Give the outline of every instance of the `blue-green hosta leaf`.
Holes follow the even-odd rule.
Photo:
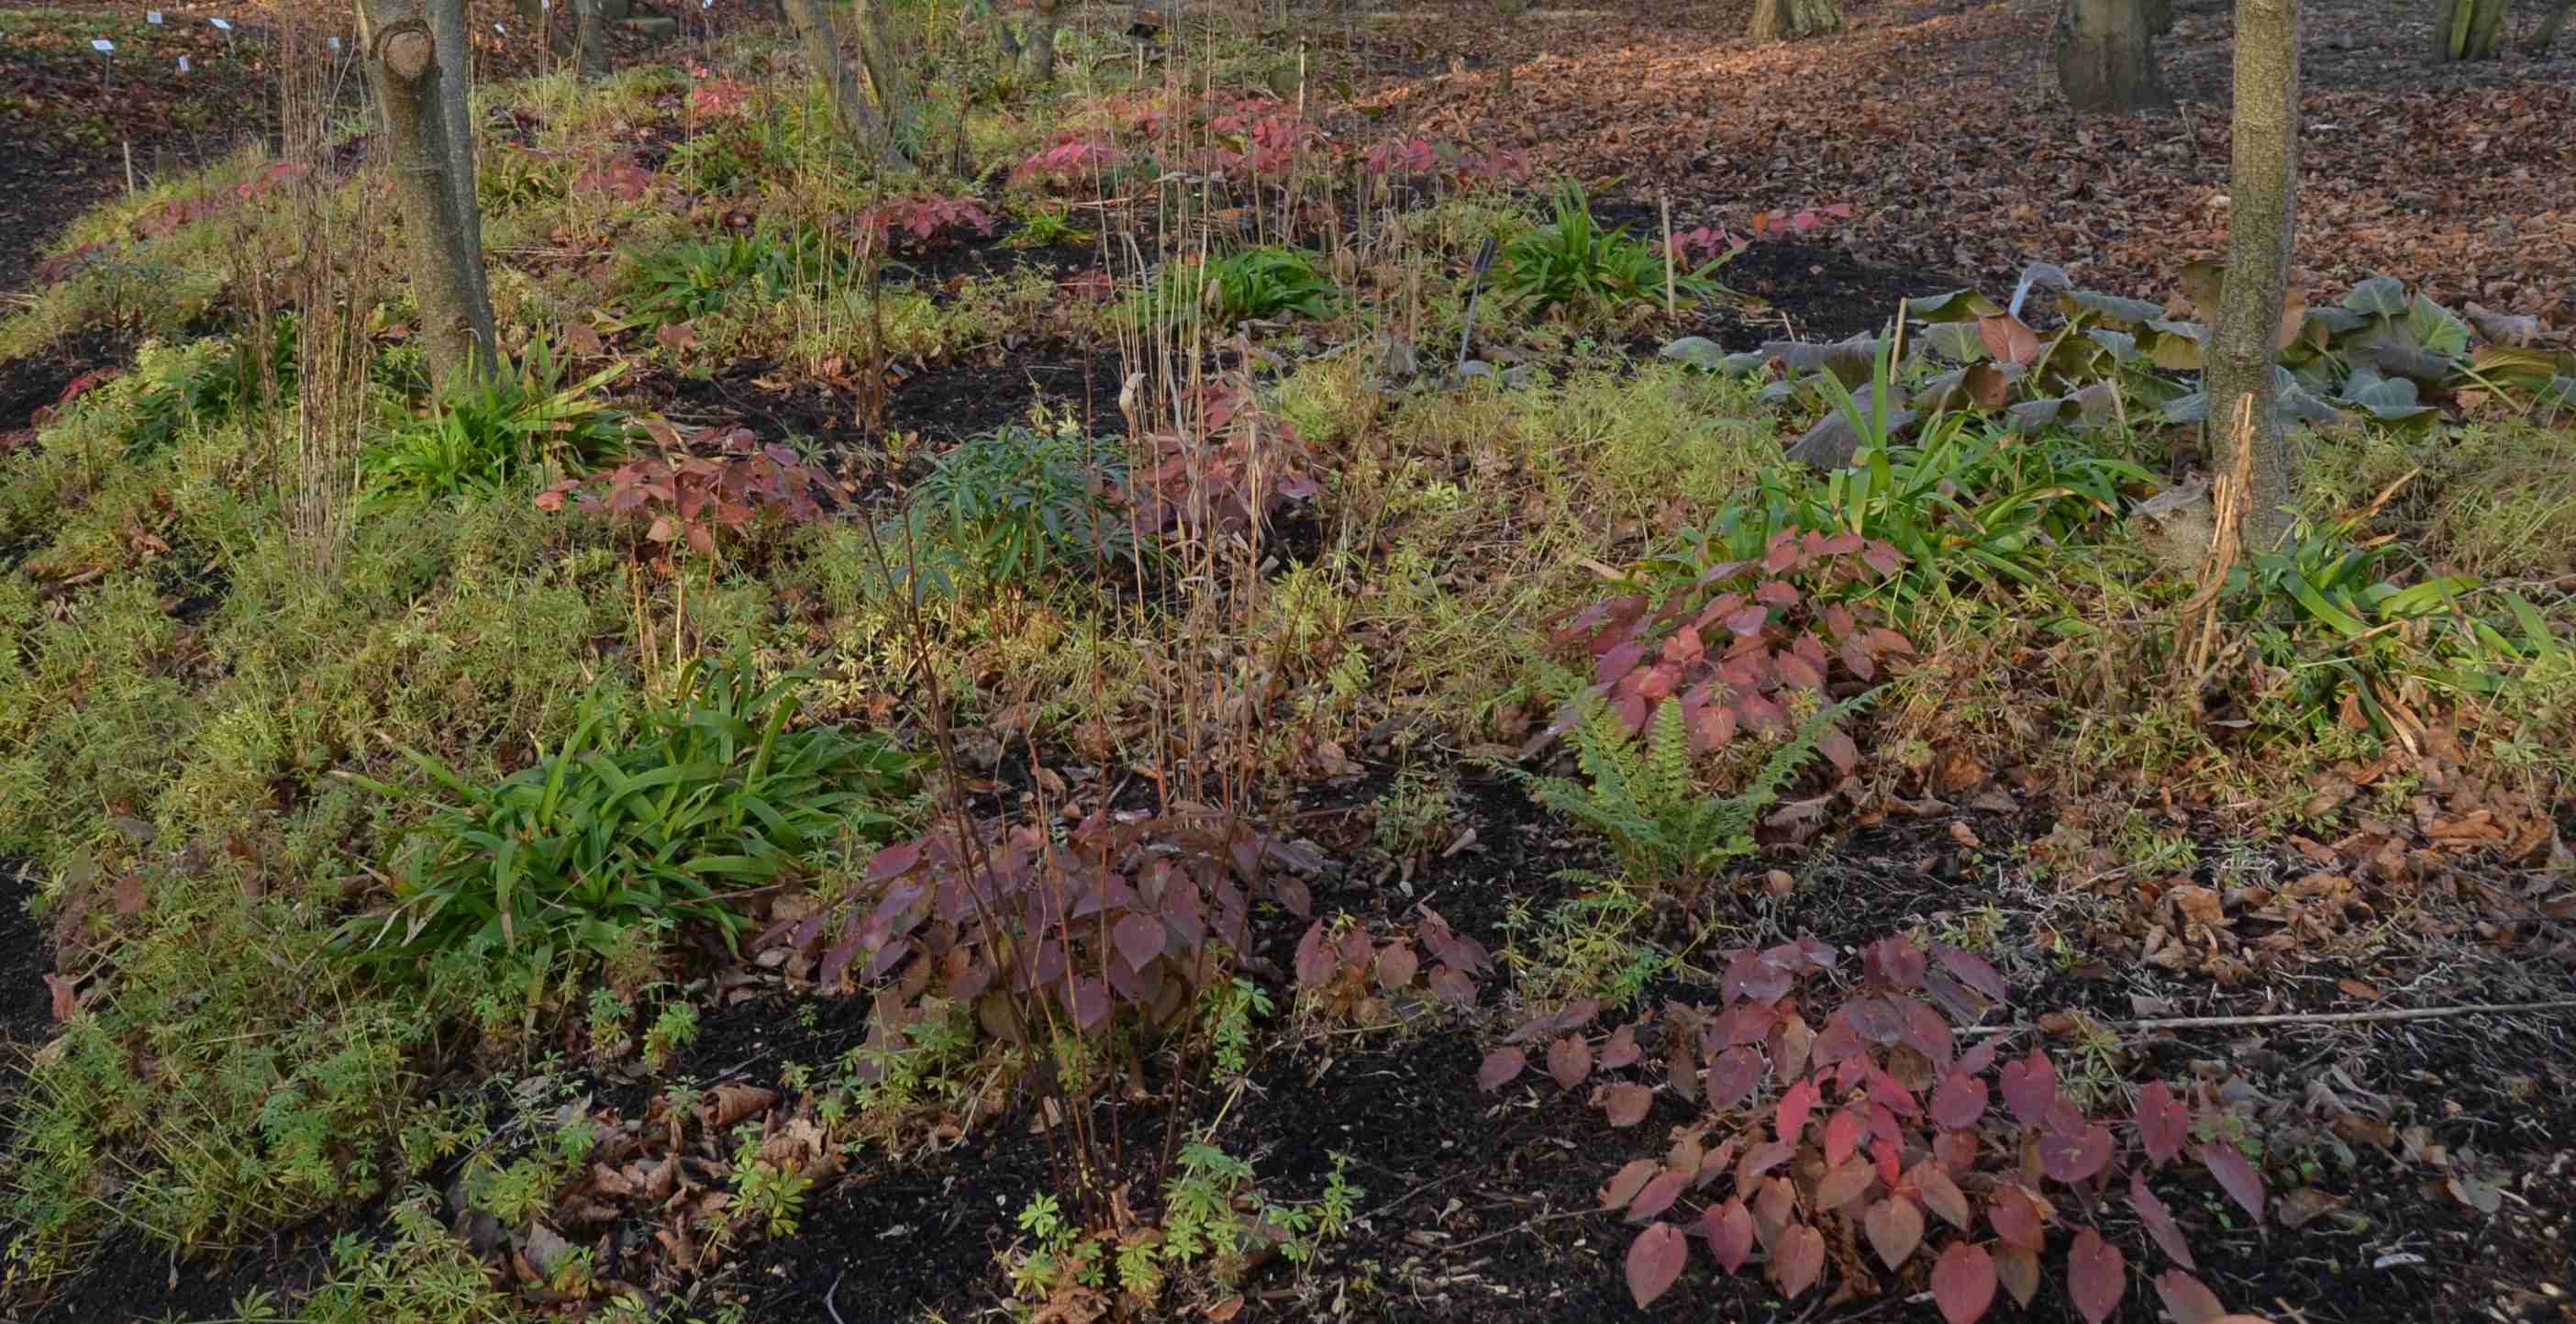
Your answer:
[[[2406,317],[2406,328],[2416,343],[2429,352],[2447,356],[2455,356],[2467,353],[2470,345],[2470,328],[2460,318],[2419,293],[2411,300]]]
[[[1886,350],[1886,339],[1863,333],[1842,341],[1827,344],[1798,341],[1774,341],[1761,345],[1761,353],[1784,362],[1793,378],[1815,372],[1831,372],[1846,388],[1857,389],[1872,380],[1878,356]]]
[[[1660,357],[1675,359],[1699,368],[1715,370],[1723,361],[1727,354],[1716,342],[1700,336],[1688,336],[1673,341],[1663,346],[1658,352]]]
[[[2087,331],[2089,338],[2109,352],[2115,365],[2125,367],[2138,357],[2137,337],[2124,332],[2098,327]]]
[[[2072,290],[2071,282],[2062,268],[2051,263],[2037,263],[2025,268],[2017,283],[2015,291],[2006,311],[2008,315],[2018,318],[2027,296],[2035,288],[2047,288],[2062,291]]]
[[[2357,330],[2369,323],[2369,316],[2348,308],[2329,306],[2309,307],[2303,324],[2302,337],[2314,341],[2330,341],[2335,337]]]
[[[2000,314],[2004,310],[1980,291],[1973,288],[1964,288],[1942,293],[1909,299],[1906,305],[1908,316],[1932,323],[1974,323],[1981,318]]]
[[[2382,422],[2393,422],[2416,418],[2431,412],[2431,408],[2420,401],[2416,382],[2405,377],[2385,377],[2369,365],[2361,365],[2355,369],[2337,402],[2364,410]]]
[[[1976,322],[1970,321],[1937,323],[1927,326],[1917,338],[1917,349],[1954,363],[1971,363],[1990,356]]]
[[[2197,370],[2203,366],[2207,328],[2199,323],[2163,320],[2150,323],[2150,333],[2140,336],[2142,350],[2156,367],[2169,371]]]
[[[2011,430],[2025,434],[2035,434],[2052,425],[2097,425],[2117,416],[2117,389],[2111,382],[2094,382],[2075,392],[2059,397],[2027,401],[2012,406],[2008,411]]]
[[[2402,282],[2391,276],[2376,275],[2358,284],[2348,293],[2343,303],[2343,307],[2363,314],[2395,318],[2404,316],[2408,311],[2409,297]]]
[[[2164,317],[2165,311],[2161,305],[2090,290],[2066,290],[2059,297],[2060,307],[2072,318],[2080,312],[2092,314],[2097,321],[2133,326],[2143,325]]]

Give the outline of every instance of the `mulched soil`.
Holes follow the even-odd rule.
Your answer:
[[[1848,203],[1857,213],[1832,234],[1869,262],[1970,273],[1992,291],[2032,261],[2061,262],[2078,284],[2161,300],[2187,260],[2224,254],[2231,7],[2223,0],[2177,0],[2175,30],[2158,44],[2182,109],[2126,119],[2072,119],[2064,108],[2049,50],[2056,0],[2008,0],[1976,5],[1864,0],[1844,5],[1854,30],[1821,40],[1756,47],[1743,38],[1749,4],[1646,0],[1497,14],[1488,0],[1423,0],[1363,26],[1364,10],[1345,13],[1376,128],[1525,151],[1538,171],[1612,180],[1636,203],[1670,191],[1676,226],[1722,225],[1743,233],[1755,213]],[[2426,64],[2432,8],[2315,0],[2304,6],[2305,124],[2296,286],[2333,299],[2365,274],[2396,274],[2454,309],[2466,302],[2576,326],[2576,41],[2467,66]]]

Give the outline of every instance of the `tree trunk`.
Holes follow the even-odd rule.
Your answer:
[[[809,63],[832,90],[835,109],[844,129],[869,149],[880,153],[890,166],[906,164],[885,122],[878,113],[842,52],[840,32],[823,0],[782,0],[797,31]]]
[[[1763,42],[1796,39],[1840,29],[1845,23],[1837,0],[1756,0],[1748,32],[1751,40]]]
[[[2433,58],[2437,61],[2480,60],[2492,58],[2497,54],[2508,9],[2508,0],[2437,0],[2437,18]]]
[[[2557,4],[2546,17],[2530,42],[2533,51],[2545,51],[2551,47],[2566,25],[2571,9],[2576,9],[2576,0],[2558,0]]]
[[[583,82],[594,82],[606,78],[610,71],[611,63],[607,40],[607,29],[611,20],[605,9],[604,0],[573,0],[576,13],[576,44],[579,61],[579,76]]]
[[[409,274],[434,382],[441,387],[481,376],[496,364],[495,333],[482,250],[467,89],[468,51],[461,0],[360,0],[368,41],[367,75],[383,114],[397,202],[410,255]]]
[[[2279,412],[2274,360],[2294,243],[2300,122],[2299,13],[2297,0],[2237,0],[2233,65],[2234,92],[2228,257],[2206,368],[2208,452],[2244,490],[2242,545],[2250,551],[2271,550],[2289,528],[2292,474]],[[2251,437],[2239,437],[2240,415]]]
[[[1034,8],[1025,30],[1026,40],[1021,44],[1020,57],[1022,81],[1029,86],[1041,86],[1051,83],[1054,75],[1060,0],[1034,0]]]
[[[905,144],[911,139],[918,100],[911,49],[901,41],[879,0],[854,0],[853,9],[856,25],[861,69],[887,130],[887,143],[890,164],[908,164],[911,156]]]
[[[2172,105],[2170,94],[2163,84],[2152,45],[2154,34],[2171,27],[2170,5],[2156,0],[2066,0],[2054,31],[2055,57],[2062,89],[2072,109],[2081,114],[2128,114]]]

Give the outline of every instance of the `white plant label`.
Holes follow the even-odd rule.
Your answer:
[[[147,11],[147,22],[152,25],[161,25],[165,21],[161,11]]]
[[[336,53],[342,49],[341,39],[336,36],[328,37],[329,46],[332,51]]]
[[[93,49],[102,54],[112,55],[115,49],[114,44],[106,39],[93,39],[91,43]]]
[[[233,25],[225,18],[217,17],[209,20],[210,24],[221,31],[230,32]]]
[[[505,26],[497,22],[493,26],[497,32],[504,36],[508,34]]]
[[[183,55],[177,58],[177,66],[178,72],[184,75],[191,71],[189,57]]]

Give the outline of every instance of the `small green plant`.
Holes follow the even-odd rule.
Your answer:
[[[1606,835],[1628,880],[1649,888],[1678,887],[1693,895],[1731,861],[1754,853],[1753,826],[1783,788],[1814,755],[1829,729],[1868,702],[1869,693],[1831,704],[1820,704],[1768,755],[1748,786],[1734,795],[1711,795],[1699,783],[1681,704],[1663,704],[1648,735],[1639,738],[1596,698],[1572,731],[1583,780],[1541,776],[1505,766],[1544,805]]]
[[[343,933],[346,954],[403,969],[417,958],[459,950],[478,957],[528,950],[539,963],[555,952],[613,956],[636,924],[709,923],[731,944],[748,921],[724,899],[726,889],[764,885],[803,867],[846,834],[879,835],[896,824],[879,806],[894,800],[908,783],[914,762],[879,738],[854,736],[832,726],[787,730],[796,712],[794,677],[761,689],[745,663],[710,669],[694,660],[684,667],[672,699],[653,702],[635,722],[598,707],[557,750],[534,766],[490,785],[470,785],[434,758],[406,749],[406,756],[454,800],[439,803],[416,835],[424,847],[397,876],[391,912],[354,921]],[[431,798],[430,793],[352,776],[352,780],[386,795]]]
[[[1177,259],[1166,264],[1150,283],[1127,303],[1123,314],[1132,325],[1141,327],[1194,321],[1193,309],[1201,310],[1211,325],[1228,326],[1247,320],[1275,318],[1291,313],[1312,317],[1327,316],[1339,294],[1335,284],[1318,269],[1312,256],[1301,251],[1273,245],[1250,248],[1224,257],[1202,261]]]
[[[1249,1071],[1253,1021],[1271,1016],[1275,1008],[1267,991],[1250,979],[1238,976],[1225,985],[1210,987],[1202,996],[1202,1013],[1206,1022],[1212,1060],[1219,1074],[1230,1079],[1239,1079]]]
[[[609,405],[601,390],[625,370],[624,362],[614,363],[567,385],[562,367],[540,340],[520,366],[495,372],[434,402],[426,415],[406,420],[381,434],[361,456],[359,467],[367,504],[377,508],[494,497],[511,486],[549,472],[583,472],[626,451],[630,433],[625,415]]]
[[[699,1019],[695,1005],[685,998],[675,998],[665,1004],[646,1033],[643,1048],[647,1066],[657,1074],[667,1069],[673,1055],[695,1041],[699,1028]]]
[[[1115,442],[1090,437],[1069,422],[1052,428],[1009,427],[968,439],[936,459],[933,472],[913,489],[902,525],[882,535],[891,548],[906,550],[925,588],[946,596],[960,592],[965,577],[990,586],[1038,577],[1056,569],[1121,564],[1140,547],[1123,497],[1128,471],[1125,450]]]
[[[1092,234],[1075,226],[1067,209],[1056,205],[1039,205],[1024,216],[1019,227],[1005,242],[1016,248],[1037,248],[1089,244]]]
[[[1667,261],[1654,245],[1627,235],[1624,229],[1602,229],[1591,213],[1586,192],[1578,182],[1562,182],[1554,200],[1554,221],[1527,232],[1504,246],[1496,275],[1497,290],[1535,315],[1558,309],[1575,316],[1615,312],[1630,304],[1660,301],[1665,288]],[[1732,252],[1698,266],[1671,268],[1673,293],[1696,300],[1722,290],[1712,277]]]
[[[769,302],[781,298],[793,282],[796,265],[787,251],[758,237],[740,236],[722,240],[683,243],[634,258],[629,284],[635,295],[627,314],[634,323],[653,327],[686,322],[724,309],[735,297],[746,294]]]

